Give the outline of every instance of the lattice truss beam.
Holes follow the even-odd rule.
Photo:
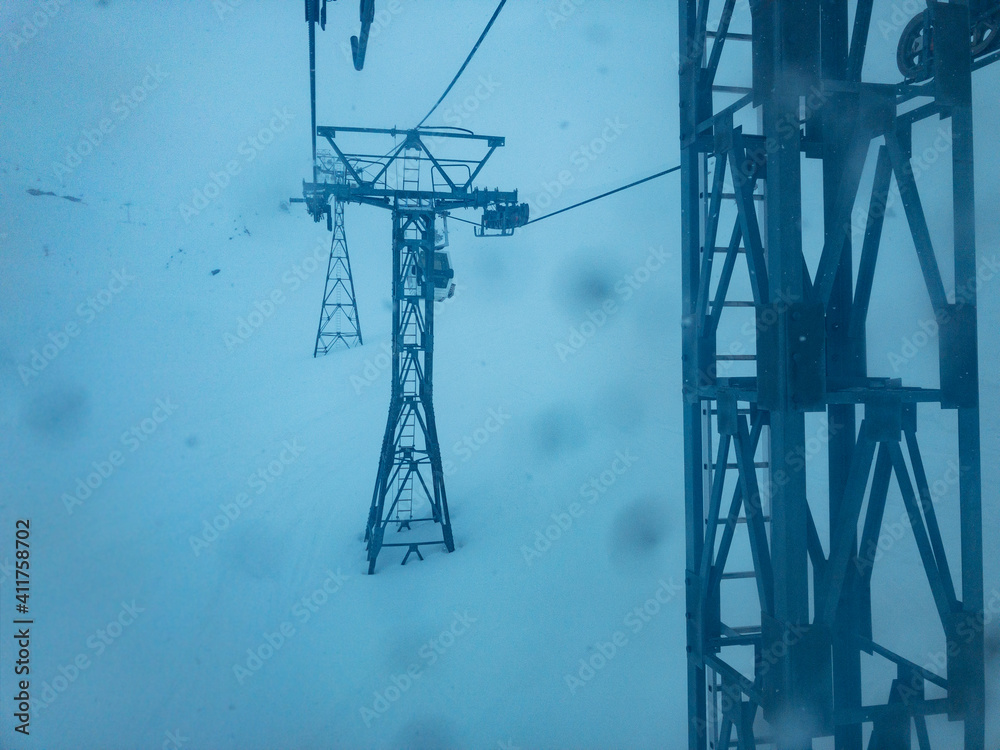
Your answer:
[[[863,82],[874,1],[847,3],[830,0],[738,3],[734,0],[680,0],[680,76],[682,169],[689,742],[691,748],[811,748],[815,737],[833,737],[836,750],[954,747],[983,750],[985,739],[982,547],[972,150],[971,72],[998,56],[972,58],[967,4],[931,2],[923,18],[927,74],[896,82]],[[901,379],[874,376],[868,360],[869,307],[892,293],[891,268],[904,265],[903,252],[914,254],[938,346],[938,383],[904,383]],[[946,413],[955,425],[954,435],[933,434],[935,448],[948,441],[955,468],[945,493],[956,497],[951,518],[938,519],[942,493],[933,491],[917,435],[918,411],[935,427]],[[889,506],[903,511],[917,570],[905,571],[905,585],[873,596],[873,576],[895,574],[880,550]],[[929,229],[926,192],[917,187],[922,168],[914,148],[934,116],[948,137],[934,146],[944,177],[934,180],[934,200],[951,221],[947,238]],[[895,636],[900,632],[877,627],[914,607],[923,596],[940,627],[923,652]],[[717,80],[746,70],[750,80]],[[902,217],[893,221],[893,203],[902,203]],[[943,275],[941,262],[949,257],[955,268]]]

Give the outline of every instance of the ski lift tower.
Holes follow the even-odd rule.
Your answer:
[[[340,346],[347,348],[364,345],[362,336],[345,230],[343,202],[333,199],[332,210],[327,212],[328,225],[332,232],[332,241],[320,317],[314,349],[314,357],[325,354]],[[346,179],[346,165],[328,152],[317,152],[317,176],[343,183]]]
[[[393,297],[391,402],[365,536],[371,575],[382,547],[405,547],[404,565],[412,553],[422,560],[420,547],[442,545],[450,552],[454,550],[433,402],[434,302],[450,293],[453,274],[445,247],[447,234],[443,229],[447,213],[460,209],[483,209],[476,236],[506,236],[527,222],[527,205],[517,203],[517,192],[474,188],[472,184],[496,149],[504,145],[504,138],[438,129],[403,130],[320,126],[315,130],[345,167],[346,180],[303,182],[303,201],[316,222],[329,213],[331,200],[371,205],[392,211]],[[360,147],[388,137],[394,138],[394,146],[385,156],[374,155],[385,148],[368,148],[347,154],[341,147],[345,141],[357,142]],[[444,158],[434,153],[440,146],[459,153],[458,158]],[[386,530],[395,532],[386,539]]]

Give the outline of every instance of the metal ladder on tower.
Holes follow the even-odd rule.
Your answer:
[[[765,491],[750,505],[743,496],[738,510],[735,503],[735,494],[739,485],[739,463],[732,456],[737,438],[726,436],[725,456],[720,450],[719,411],[718,402],[705,401],[702,405],[704,445],[705,528],[715,527],[710,536],[713,548],[718,538],[718,555],[723,558],[722,569],[717,569],[716,550],[712,550],[712,588],[709,595],[719,601],[732,600],[715,593],[728,583],[753,580],[757,584],[758,574],[754,567],[726,570],[737,529],[743,527],[750,533],[749,523],[759,523],[769,544],[770,534],[769,499]],[[756,305],[753,299],[730,299],[728,294],[730,282],[740,259],[750,277],[745,237],[737,236],[740,223],[736,191],[741,188],[733,182],[732,192],[720,191],[720,204],[736,209],[735,225],[729,246],[720,246],[713,241],[712,246],[703,248],[702,266],[710,275],[717,255],[726,256],[718,283],[726,288],[722,295],[709,295],[707,313],[720,318],[726,309],[742,309],[754,314]],[[710,747],[716,750],[732,747],[744,747],[748,741],[721,708],[726,699],[723,674],[709,668],[708,672]],[[737,403],[734,416],[745,425],[746,431],[739,439],[748,441],[747,448],[758,487],[767,487],[769,483],[760,481],[760,472],[768,473],[770,465],[766,452],[768,427],[763,415],[749,404],[741,407]],[[762,659],[762,624],[750,608],[746,620],[721,624],[719,636],[727,646],[753,646],[755,665]],[[756,375],[757,353],[737,353],[730,351],[714,355],[716,362],[726,369],[735,363],[754,363],[752,377]],[[714,93],[745,95],[753,91],[750,87],[712,84]],[[749,204],[756,213],[756,206],[765,200],[765,195],[757,190],[765,180],[754,177]],[[710,499],[715,492],[722,496],[728,489],[734,502],[718,504],[718,513],[713,513]],[[769,738],[754,735],[753,747],[771,746]],[[750,35],[724,33],[727,40],[750,41]],[[709,213],[710,191],[706,189],[702,195],[704,215]],[[715,169],[725,169],[724,157],[716,157]],[[729,18],[724,15],[720,27],[728,27]],[[711,183],[706,166],[705,185]],[[754,720],[752,715],[748,721],[752,732]],[[716,37],[718,32],[708,31],[708,37]]]

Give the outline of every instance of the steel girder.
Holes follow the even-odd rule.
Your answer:
[[[926,83],[875,84],[862,82],[873,0],[857,0],[852,29],[846,3],[835,0],[756,1],[741,20],[736,0],[681,0],[679,4],[682,177],[683,357],[687,574],[689,747],[811,748],[813,737],[833,736],[836,750],[861,750],[867,731],[869,749],[931,747],[928,715],[963,721],[965,750],[984,750],[983,581],[975,286],[976,264],[973,201],[970,23],[966,2],[928,4],[934,32],[934,76]],[[867,322],[886,213],[893,181],[902,202],[939,340],[940,384],[930,387],[870,376],[867,358]],[[872,628],[872,581],[891,483],[895,481],[947,646],[945,674],[905,658],[879,642]],[[934,115],[950,119],[955,286],[946,289],[914,174],[910,143],[914,124]],[[955,412],[959,529],[958,540],[942,534],[917,437],[918,412],[931,407]],[[803,155],[822,168],[823,233],[820,241],[803,229]],[[737,43],[750,44],[753,82],[745,87],[717,82],[725,49]],[[878,656],[894,674],[887,692],[866,703],[860,654]],[[741,310],[748,315],[755,351],[719,347],[720,323]],[[808,414],[823,414],[824,439],[819,450],[805,430]],[[734,605],[752,594],[759,617],[735,624]],[[746,538],[745,570],[733,570],[737,534]],[[755,585],[741,600],[726,588],[744,578]],[[869,160],[875,169],[870,192],[860,186]],[[739,22],[749,23],[752,33],[733,33]],[[863,236],[856,265],[853,235]]]

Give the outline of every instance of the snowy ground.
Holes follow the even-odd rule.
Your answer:
[[[347,228],[366,347],[314,360],[311,356],[328,248],[326,229],[286,202],[309,171],[306,30],[298,2],[157,3],[17,1],[1,10],[0,253],[0,562],[8,563],[16,518],[31,518],[34,714],[30,740],[12,732],[12,578],[2,573],[0,746],[16,748],[684,747],[685,743],[684,562],[679,363],[678,182],[674,176],[494,241],[451,227],[458,291],[437,317],[435,398],[458,550],[402,568],[384,551],[377,576],[365,577],[363,532],[388,401],[389,374],[382,363],[389,330],[389,215],[372,208],[348,207]],[[562,206],[677,163],[674,4],[573,3],[553,29],[556,0],[511,3],[452,95],[431,121],[507,136],[480,183],[519,191],[534,209]],[[363,74],[354,73],[342,46],[357,26],[354,2],[331,4],[331,28],[321,37],[320,124],[413,126],[452,78],[494,3],[398,2],[385,5]],[[997,525],[997,298],[988,287],[982,301],[984,483],[989,529]],[[979,79],[983,256],[997,252],[995,155],[987,149],[998,120],[991,71]],[[572,355],[557,349],[609,297],[617,311]],[[240,169],[205,207],[194,199],[232,161]],[[915,556],[888,554],[886,587],[905,580]],[[998,587],[997,539],[987,533],[987,592]],[[625,294],[636,269],[663,255],[667,263]],[[8,36],[38,12],[48,20],[33,38]],[[883,332],[882,349],[898,349],[911,324]],[[240,325],[274,298],[281,300],[252,332]],[[948,456],[931,445],[928,471],[944,473]],[[604,650],[604,666],[581,676],[580,661]],[[233,520],[220,534],[205,533],[206,524],[227,511]],[[89,495],[77,485],[95,470],[107,474]],[[549,548],[536,540],[561,519],[564,527]],[[491,412],[503,425],[478,444]],[[595,493],[587,483],[603,474],[615,480]],[[903,366],[921,375],[919,355]],[[86,132],[99,145],[79,149]]]

